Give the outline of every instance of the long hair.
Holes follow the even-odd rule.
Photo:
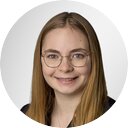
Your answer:
[[[77,29],[76,28],[82,31],[88,39],[90,51],[92,53],[90,54],[91,60],[91,72],[88,80],[86,84],[86,88],[85,88],[81,98],[81,100],[75,111],[72,123],[73,126],[77,126],[82,125],[91,121],[92,121],[100,116],[105,112],[104,108],[107,97],[107,92],[105,79],[103,67],[102,58],[99,42],[96,34],[95,31],[91,25],[85,18],[78,14],[73,12],[72,13],[64,12],[55,16],[47,22],[40,33],[36,46],[34,56],[33,72],[32,81],[32,93],[31,102],[28,110],[26,114],[26,115],[40,123],[47,124],[48,122],[49,117],[53,109],[54,99],[55,97],[53,89],[48,85],[44,78],[42,73],[41,56],[41,52],[44,38],[48,32],[54,29],[59,28],[64,28],[67,24],[75,29]]]

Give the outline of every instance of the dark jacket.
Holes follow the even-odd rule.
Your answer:
[[[105,112],[111,108],[111,107],[115,102],[115,100],[109,97],[107,97],[107,102],[105,106]],[[21,108],[21,111],[25,114],[27,111],[29,107],[29,104],[27,104]],[[68,127],[72,127],[71,122],[68,126]],[[46,124],[50,126],[50,122],[49,122]]]

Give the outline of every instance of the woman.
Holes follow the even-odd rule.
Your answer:
[[[55,16],[46,23],[41,32],[38,39],[35,51],[34,57],[34,61],[32,83],[32,94],[31,103],[22,107],[21,111],[31,118],[39,122],[50,126],[57,127],[70,127],[82,125],[91,121],[92,121],[100,116],[110,108],[115,101],[111,98],[107,96],[107,92],[105,78],[103,68],[101,52],[98,39],[94,30],[88,21],[83,17],[76,13],[72,13],[64,12]]]

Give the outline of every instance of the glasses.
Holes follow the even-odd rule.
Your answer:
[[[87,63],[88,57],[90,53],[85,50],[80,51],[72,52],[67,56],[63,56],[57,51],[47,51],[47,50],[41,55],[43,58],[45,63],[48,67],[55,68],[59,66],[61,64],[64,57],[67,57],[68,59],[69,64],[73,66],[74,67],[82,67],[86,65]]]

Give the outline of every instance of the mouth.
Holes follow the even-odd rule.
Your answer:
[[[78,80],[78,76],[74,77],[69,77],[65,78],[61,77],[55,77],[59,83],[64,84],[73,84],[76,80],[77,78]]]

